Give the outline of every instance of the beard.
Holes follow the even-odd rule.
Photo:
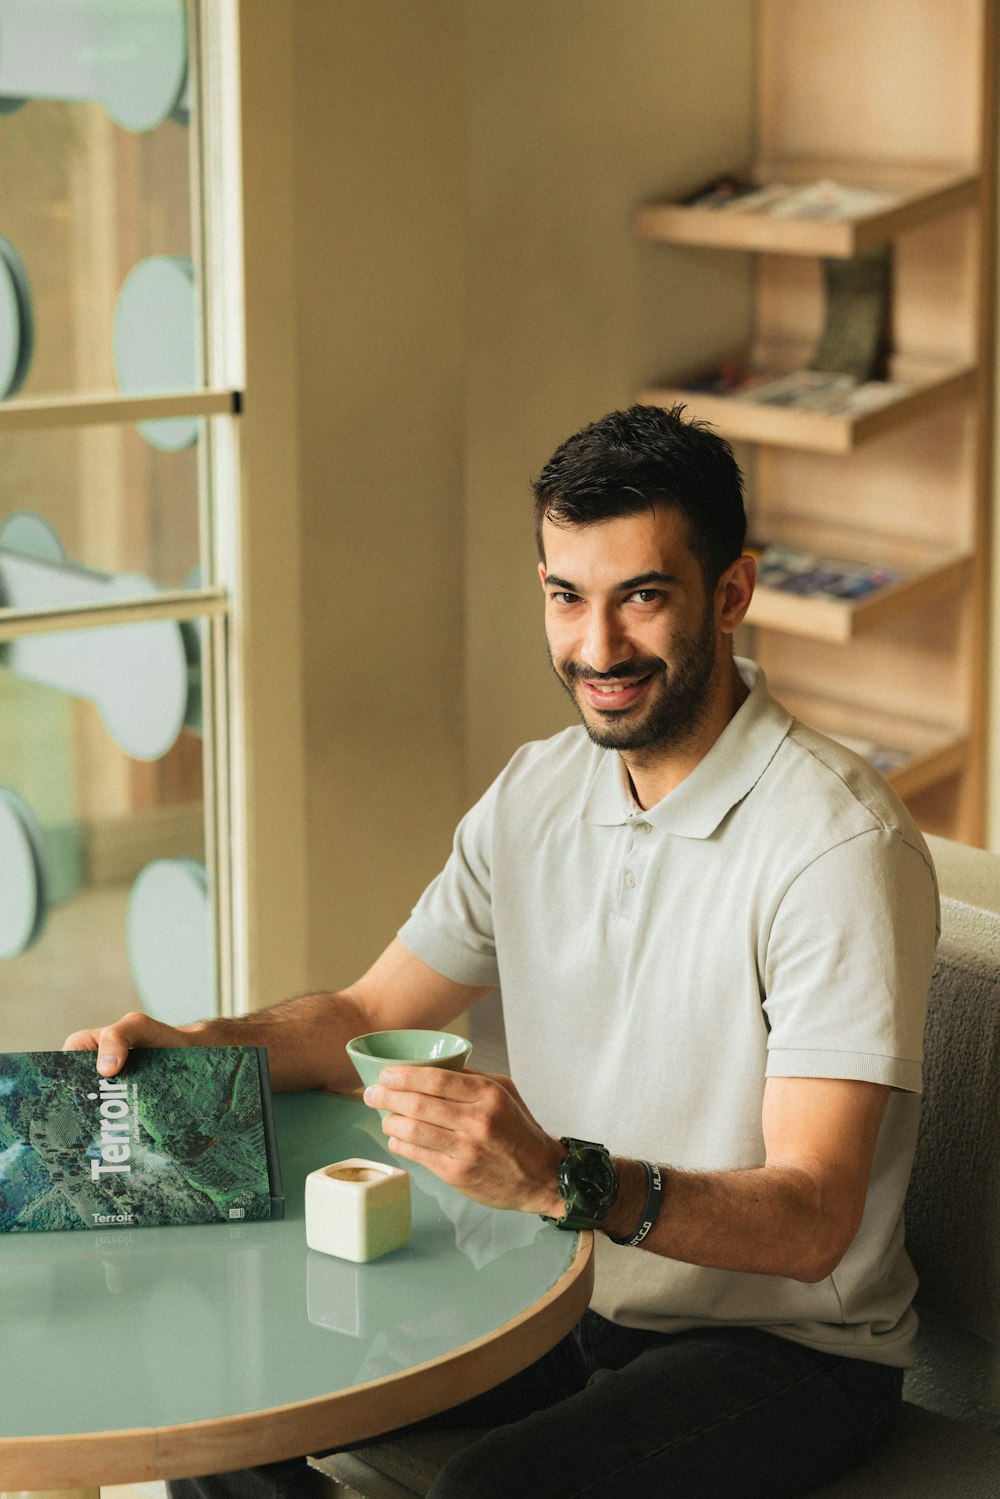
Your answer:
[[[660,657],[634,658],[601,674],[573,660],[557,664],[550,653],[552,667],[575,706],[590,740],[603,749],[635,751],[678,748],[695,735],[707,714],[717,663],[717,639],[713,608],[709,604],[696,630],[677,638],[671,667]],[[581,701],[574,684],[583,680],[606,683],[617,679],[650,677],[641,707],[601,710]]]

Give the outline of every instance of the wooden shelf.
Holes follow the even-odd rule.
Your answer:
[[[898,616],[921,607],[964,586],[971,576],[971,559],[966,555],[894,537],[844,531],[837,527],[789,517],[769,516],[766,523],[767,535],[760,541],[863,566],[880,564],[900,575],[896,580],[856,600],[804,595],[758,584],[746,621],[751,624],[842,645]]]
[[[701,180],[663,177],[670,190],[634,207],[636,236],[680,251],[664,256],[665,274],[693,281],[707,300],[728,277],[727,297],[705,307],[704,340],[693,355],[696,327],[683,310],[675,343],[636,400],[686,412],[752,452],[739,455],[748,475],[752,534],[760,545],[804,553],[802,587],[832,588],[828,595],[793,592],[797,559],[758,584],[747,618],[755,633],[752,649],[782,700],[830,736],[888,752],[882,764],[927,831],[974,843],[983,840],[987,785],[990,478],[994,416],[997,137],[999,0],[950,0],[946,19],[898,1],[757,0],[753,140],[743,161],[707,169]],[[879,368],[884,346],[893,352],[883,379],[860,386],[810,367]],[[887,570],[868,592],[853,568]],[[866,274],[846,261],[883,249]]]
[[[975,367],[900,357],[892,361],[889,381],[907,387],[884,403],[859,412],[838,414],[755,402],[744,394],[722,395],[688,387],[683,380],[649,386],[638,397],[644,403],[669,407],[682,401],[693,415],[708,421],[727,437],[769,445],[842,455],[883,432],[930,413],[956,399],[973,394],[976,388]],[[783,361],[778,364],[766,350],[752,361],[752,366],[777,376],[805,366]],[[698,386],[701,377],[692,378],[691,386]]]
[[[915,796],[963,772],[967,763],[967,737],[952,728],[886,714],[870,709],[771,684],[773,695],[794,715],[813,728],[864,753],[872,746],[898,751],[905,757],[900,764],[886,772],[887,778],[901,797]]]
[[[768,253],[846,258],[884,243],[913,228],[976,203],[979,190],[978,174],[963,165],[949,170],[879,168],[870,163],[825,160],[764,160],[732,175],[762,185],[779,182],[794,186],[831,179],[844,186],[892,194],[891,203],[848,218],[826,220],[803,217],[779,217],[764,211],[754,212],[741,209],[737,198],[732,206],[715,209],[666,200],[649,201],[638,208],[634,225],[639,236],[664,243]]]

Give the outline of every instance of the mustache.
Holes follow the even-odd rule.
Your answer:
[[[570,660],[561,664],[562,674],[567,681],[609,682],[622,679],[636,679],[649,676],[659,672],[666,673],[666,664],[661,658],[651,657],[620,663],[603,673],[595,671],[578,662]]]

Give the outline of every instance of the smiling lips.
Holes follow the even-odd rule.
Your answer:
[[[650,679],[649,675],[630,681],[619,680],[599,682],[585,678],[578,678],[588,702],[600,711],[620,711],[632,705],[644,690]]]

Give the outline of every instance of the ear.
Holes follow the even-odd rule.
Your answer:
[[[755,586],[757,569],[756,557],[746,552],[728,567],[720,578],[716,593],[716,603],[719,614],[719,624],[722,633],[733,634],[742,623],[748,610]]]
[[[543,590],[545,586],[547,574],[546,568],[544,562],[538,562],[538,572]]]

